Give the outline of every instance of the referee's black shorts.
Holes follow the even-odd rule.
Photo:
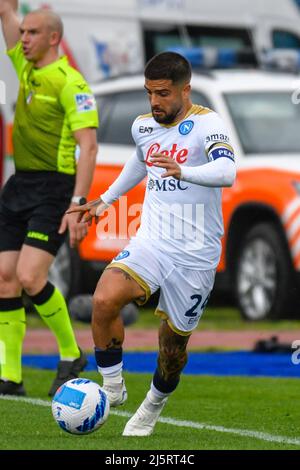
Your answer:
[[[11,176],[2,190],[0,196],[0,252],[7,251],[19,251],[23,244],[29,245],[46,251],[55,256],[60,247],[65,239],[66,233],[61,236],[58,232],[62,218],[70,203],[75,183],[75,176],[54,172],[41,171],[33,172],[23,172],[17,171],[15,175]]]

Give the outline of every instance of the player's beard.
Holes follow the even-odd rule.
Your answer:
[[[176,119],[178,115],[181,111],[181,107],[174,109],[169,113],[168,114],[164,112],[164,113],[158,116],[155,116],[154,112],[156,108],[152,108],[152,114],[155,121],[161,124],[172,124]],[[159,111],[164,111],[162,110],[158,109],[156,110]]]

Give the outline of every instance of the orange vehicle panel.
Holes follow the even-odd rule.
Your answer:
[[[101,215],[97,226],[93,225],[90,229],[88,234],[81,244],[79,249],[80,257],[85,260],[109,262],[120,251],[125,247],[128,242],[129,238],[135,234],[140,224],[141,210],[144,198],[145,188],[145,180],[144,180],[124,196]],[[96,169],[91,190],[89,194],[89,200],[97,198],[104,193],[117,177],[122,169],[120,166],[103,166],[99,165]]]

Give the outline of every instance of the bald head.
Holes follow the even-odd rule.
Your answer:
[[[20,26],[21,40],[25,57],[29,61],[33,62],[37,68],[42,67],[59,59],[59,45],[63,35],[63,25],[59,16],[51,10],[41,9],[29,13],[24,18]]]
[[[51,10],[47,9],[38,9],[29,13],[27,16],[34,15],[40,16],[46,26],[50,32],[54,32],[58,33],[58,37],[59,41],[60,42],[63,36],[64,29],[63,27],[63,23],[60,17],[56,13]]]

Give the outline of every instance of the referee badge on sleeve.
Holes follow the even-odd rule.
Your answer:
[[[94,96],[91,94],[76,94],[75,97],[77,112],[82,113],[80,112],[85,112],[92,111],[96,110],[96,104]]]

